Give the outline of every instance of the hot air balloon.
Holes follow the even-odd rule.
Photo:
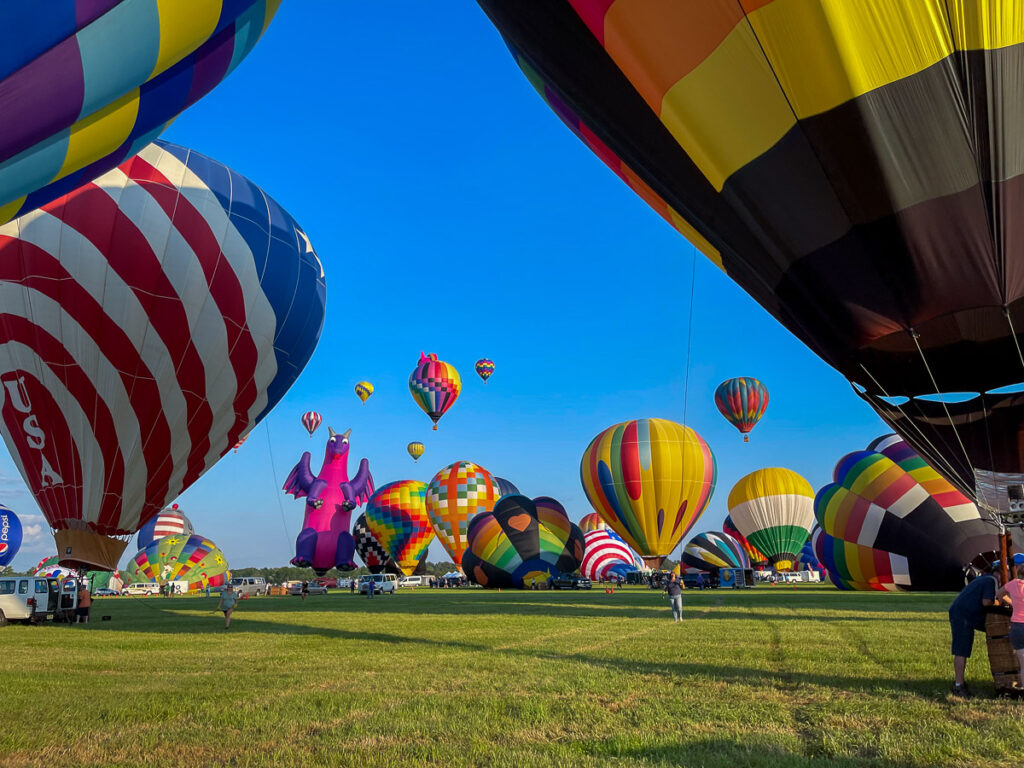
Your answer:
[[[58,555],[53,555],[45,558],[36,565],[33,570],[33,576],[37,577],[58,578],[76,578],[81,574],[78,570],[60,565]]]
[[[226,584],[230,577],[227,562],[223,554],[213,542],[199,535],[172,535],[155,540],[133,556],[126,565],[125,572],[131,576],[132,582],[148,582],[188,581],[188,591],[193,592]]]
[[[695,536],[684,546],[681,562],[700,571],[716,571],[721,568],[737,568],[746,569],[751,567],[749,558],[738,541],[727,534],[713,531],[709,531]]]
[[[475,363],[475,370],[478,376],[483,380],[485,384],[494,371],[495,367],[493,360],[482,358]]]
[[[628,573],[634,572],[642,568],[642,562],[616,534],[609,529],[596,529],[584,533],[584,555],[580,566],[581,574],[592,581],[608,580],[614,577],[625,578]]]
[[[520,491],[515,484],[508,480],[500,477],[495,476],[495,480],[498,488],[499,496],[509,495],[512,494],[519,495]]]
[[[437,430],[437,422],[451,407],[457,399],[461,390],[461,378],[457,370],[448,363],[438,360],[435,354],[424,355],[422,352],[419,362],[409,377],[409,389],[415,401],[433,422],[433,430]]]
[[[798,474],[785,468],[765,468],[749,474],[735,484],[728,498],[729,516],[738,530],[771,561],[777,571],[792,571],[797,555],[807,540],[814,521],[814,491],[808,482]]]
[[[956,488],[991,512],[1005,513],[1024,480],[1024,381],[1018,335],[1024,327],[1024,251],[1016,247],[1021,206],[1013,205],[1024,136],[1005,123],[1019,101],[1019,88],[1009,86],[1019,69],[1017,41],[1024,38],[1024,19],[1008,3],[938,3],[646,2],[557,0],[540,3],[479,0],[526,74],[561,119],[628,185],[813,351],[849,379],[864,400]]]
[[[185,490],[258,423],[289,389],[315,348],[324,316],[325,288],[322,267],[302,229],[266,193],[227,167],[183,147],[157,141],[117,168],[48,205],[0,227],[0,413],[5,443],[54,532],[62,563],[115,567],[129,536]]]
[[[177,115],[215,87],[252,49],[277,11],[278,0],[239,0],[235,2],[198,2],[139,3],[128,0],[77,2],[5,4],[0,10],[0,27],[3,31],[3,53],[0,74],[0,224],[43,205],[100,176],[132,156],[162,132]]]
[[[797,557],[796,569],[801,570],[816,571],[824,580],[824,567],[815,554],[811,541],[806,541]],[[812,527],[812,538],[814,534],[814,530]]]
[[[369,381],[361,381],[355,387],[355,393],[363,403],[374,393],[374,387]]]
[[[153,518],[141,528],[138,534],[136,544],[138,550],[145,549],[154,540],[170,535],[179,535],[189,536],[194,533],[194,526],[176,502],[162,511],[157,516]]]
[[[562,505],[550,497],[541,497],[531,500],[524,496],[510,495],[502,498],[491,511],[475,515],[467,532],[468,546],[462,558],[462,566],[468,578],[479,585],[490,588],[525,588],[534,581],[541,582],[564,573],[573,573],[580,567],[584,554],[584,537],[579,528],[570,521]]]
[[[19,551],[23,538],[23,531],[21,523],[17,515],[6,506],[0,503],[0,570],[10,564]]]
[[[415,464],[422,455],[425,453],[425,447],[423,443],[418,441],[413,441],[408,444],[407,451],[414,460]]]
[[[933,469],[902,440],[894,436],[886,436],[872,442],[866,451],[858,451],[841,458],[834,469],[834,482],[822,488],[815,499],[815,515],[824,533],[839,541],[850,543],[881,553],[887,559],[890,553],[902,558],[900,569],[905,578],[896,585],[905,590],[958,590],[963,587],[966,567],[983,565],[996,557],[998,529],[980,514],[976,506]],[[856,572],[850,575],[840,572],[840,579],[855,582],[863,581]]]
[[[715,403],[722,415],[740,431],[745,442],[749,441],[749,433],[763,416],[768,404],[769,397],[767,388],[759,380],[748,377],[741,377],[727,380],[718,386],[714,395]]]
[[[426,497],[426,507],[435,533],[456,566],[460,566],[463,553],[467,546],[467,529],[469,521],[473,516],[491,511],[500,496],[495,479],[486,469],[468,461],[458,461],[446,467],[436,474],[428,486]]]
[[[367,524],[365,512],[356,519],[352,533],[355,544],[355,551],[373,575],[384,571],[389,564],[393,564],[388,551],[374,536]]]
[[[717,470],[714,456],[709,447],[694,430],[668,420],[652,418],[626,422],[609,427],[592,440],[581,461],[581,482],[591,504],[612,529],[652,567],[657,568],[704,512],[714,491]]]
[[[584,534],[598,530],[604,530],[608,529],[608,525],[601,516],[596,512],[586,514],[581,520],[579,526]]]
[[[301,418],[301,422],[303,426],[308,432],[311,438],[315,432],[322,423],[323,419],[320,413],[314,411],[304,412]]]
[[[375,538],[389,553],[392,558],[405,575],[412,575],[434,536],[425,503],[427,484],[417,480],[402,480],[387,484],[377,489],[367,502],[365,514],[366,523]]]
[[[860,545],[854,542],[846,542],[826,534],[820,527],[815,527],[811,541],[816,557],[826,570],[833,585],[842,590],[857,591],[903,591],[910,587],[910,580],[907,559],[902,556]]]
[[[768,558],[761,553],[757,548],[752,546],[748,540],[738,531],[732,521],[730,516],[727,515],[723,523],[722,530],[727,534],[740,543],[752,564],[767,564]]]

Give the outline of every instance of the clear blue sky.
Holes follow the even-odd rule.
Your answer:
[[[200,532],[219,544],[234,567],[284,565],[292,555],[304,505],[278,491],[303,449],[322,456],[325,428],[311,441],[298,422],[303,411],[317,409],[336,430],[353,428],[351,472],[365,455],[378,485],[405,477],[426,480],[447,463],[467,458],[514,482],[528,495],[551,495],[562,501],[575,521],[591,510],[579,482],[579,460],[591,437],[609,425],[632,418],[659,417],[682,421],[693,248],[638,199],[558,121],[524,79],[495,30],[475,4],[331,0],[285,2],[264,38],[236,72],[171,126],[163,137],[209,155],[249,177],[279,201],[302,224],[323,261],[328,283],[328,314],[318,349],[299,381],[237,454],[230,453],[178,500]],[[819,488],[830,480],[834,461],[887,430],[842,378],[804,347],[715,267],[697,255],[686,422],[703,436],[718,457],[719,486],[693,533],[720,527],[729,490],[742,475],[764,466],[788,466]],[[463,377],[463,395],[434,432],[408,393],[407,378],[423,349],[457,366]],[[719,414],[711,398],[718,382],[736,375],[756,375],[771,389],[771,405],[748,445]],[[0,498],[24,517],[38,512],[5,451],[0,458]],[[24,569],[55,549],[45,529],[29,539],[13,566]],[[492,357],[498,369],[485,387],[472,371],[476,358]],[[363,406],[352,391],[362,378],[373,382],[377,392]],[[426,454],[415,466],[404,450],[411,439],[426,443]],[[430,559],[445,557],[435,542]]]

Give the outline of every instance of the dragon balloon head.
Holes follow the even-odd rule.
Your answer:
[[[351,432],[351,428],[341,434],[337,434],[332,428],[328,427],[329,433],[329,439],[326,447],[324,463],[340,461],[347,462],[347,457],[349,450],[349,437]]]

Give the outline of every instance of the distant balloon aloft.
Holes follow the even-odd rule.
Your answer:
[[[823,562],[837,584],[849,584],[853,589],[873,588],[872,584],[892,582],[898,589],[938,591],[962,589],[967,566],[980,566],[993,559],[998,548],[997,527],[981,516],[976,506],[933,469],[901,439],[892,434],[873,441],[866,450],[845,455],[835,466],[833,482],[819,490],[813,506],[818,523],[829,538],[824,540]],[[864,549],[870,549],[870,557],[864,557]]]
[[[571,573],[579,569],[584,555],[585,544],[582,531],[570,521],[561,503],[547,496],[531,500],[524,496],[510,495],[502,498],[491,511],[474,516],[468,530],[468,548],[462,558],[462,567],[468,578],[479,585],[490,588],[527,588],[533,582],[539,583],[564,573]]]
[[[415,464],[425,451],[425,447],[423,443],[418,441],[412,441],[407,446],[407,452],[414,460]]]
[[[1024,326],[1024,206],[1018,205],[1024,132],[1007,128],[1008,115],[1019,114],[1024,90],[1017,87],[1024,22],[1016,4],[1003,2],[682,2],[477,0],[501,33],[527,78],[562,121],[632,189],[784,325],[852,383],[860,396],[922,456],[968,497],[992,509],[1009,510],[1008,487],[1024,483],[1024,376],[1019,338]]]
[[[304,412],[301,418],[301,422],[303,426],[307,431],[311,438],[322,423],[323,419],[320,413],[314,411]]]
[[[704,512],[714,492],[717,474],[715,458],[708,444],[692,429],[668,420],[652,418],[626,422],[609,427],[594,438],[583,455],[580,468],[582,485],[590,503],[610,527],[652,567],[658,567]]]
[[[297,378],[316,347],[324,317],[325,285],[321,264],[303,230],[273,199],[247,179],[211,159],[180,146],[156,141],[119,167],[63,197],[0,228],[0,413],[5,443],[54,532],[61,561],[114,569],[128,537],[175,499],[266,416]]]
[[[360,381],[355,387],[355,393],[364,404],[373,393],[374,389],[372,383],[365,381]]]
[[[119,165],[157,137],[178,114],[209,92],[246,57],[267,27],[280,4],[279,0],[181,0],[174,2],[137,2],[133,0],[64,0],[60,2],[25,2],[0,4],[2,51],[0,55],[0,224],[50,202]]]
[[[409,377],[409,386],[410,392],[419,407],[429,416],[433,423],[433,430],[437,430],[437,422],[455,403],[461,391],[461,376],[453,366],[438,359],[436,354],[421,354],[419,362]]]
[[[716,406],[725,418],[739,430],[745,442],[749,441],[748,435],[764,414],[768,404],[769,396],[767,388],[759,380],[749,377],[741,377],[727,380],[718,386],[714,395]]]
[[[484,358],[479,360],[475,364],[475,370],[479,377],[486,383],[489,378],[493,373],[495,369],[495,364],[491,359]]]

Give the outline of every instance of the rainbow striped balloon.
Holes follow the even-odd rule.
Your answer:
[[[657,567],[701,516],[708,504],[714,491],[717,474],[716,462],[710,447],[693,429],[668,420],[653,418],[625,422],[608,428],[594,438],[584,453],[581,463],[581,482],[591,504],[612,529],[652,567]]]
[[[199,535],[183,536],[172,535],[155,540],[127,562],[125,572],[131,575],[133,582],[143,581],[160,582],[183,580],[187,581],[189,591],[197,591],[205,588],[225,584],[230,577],[227,562],[219,548],[211,541]]]
[[[853,591],[904,591],[911,587],[909,564],[905,557],[840,539],[825,533],[819,526],[812,533],[811,543],[816,558],[825,567],[831,581],[838,589]]]
[[[581,568],[582,575],[594,581],[606,580],[614,576],[624,578],[626,574],[638,570],[643,563],[615,533],[607,529],[596,529],[584,533],[585,548]]]
[[[604,530],[608,529],[608,525],[598,512],[592,512],[584,516],[581,520],[579,526],[585,534],[594,531]]]
[[[434,534],[425,504],[427,484],[417,480],[403,480],[389,483],[376,490],[368,501],[365,508],[366,523],[374,537],[389,553],[403,573],[410,576],[416,568],[422,555],[434,538]]]
[[[722,382],[716,389],[714,397],[716,405],[724,417],[744,435],[744,442],[749,441],[748,434],[763,416],[768,404],[769,396],[767,388],[757,379],[750,377],[739,377]]]
[[[467,546],[467,533],[469,520],[475,515],[491,511],[501,496],[496,480],[486,469],[468,461],[458,461],[446,467],[436,474],[428,486],[426,494],[426,508],[435,533],[457,567],[461,565],[462,556]]]
[[[461,378],[457,370],[451,365],[438,359],[436,354],[426,355],[422,353],[419,362],[409,377],[409,389],[415,401],[433,422],[433,430],[437,430],[437,421],[448,411],[458,398],[461,390]]]

